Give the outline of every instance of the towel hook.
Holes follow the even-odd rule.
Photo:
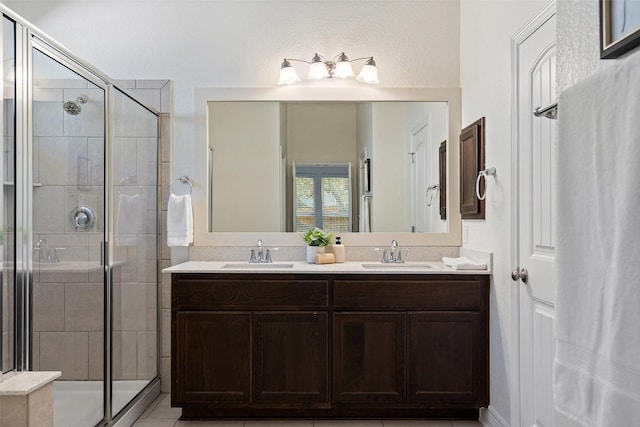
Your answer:
[[[181,176],[177,178],[177,181],[179,181],[184,184],[188,184],[190,189],[189,194],[190,195],[192,195],[193,190],[193,186],[191,181],[190,180],[187,176]]]
[[[496,174],[496,169],[495,167],[492,167],[479,171],[478,176],[476,182],[476,195],[479,200],[484,200],[486,197],[486,178],[489,176],[495,176]],[[480,195],[480,183],[481,177],[485,177],[485,191],[483,195]]]

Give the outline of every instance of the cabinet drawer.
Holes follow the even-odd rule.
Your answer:
[[[403,308],[423,309],[474,310],[480,310],[485,303],[488,290],[488,280],[459,279],[397,280],[391,278],[382,280],[334,280],[333,305],[336,309],[357,308],[361,307],[388,310]]]
[[[308,309],[328,307],[328,280],[305,280],[304,278],[282,277],[270,274],[268,279],[256,277],[252,275],[233,275],[185,274],[172,274],[172,307],[184,309],[257,309],[261,310],[280,309]]]

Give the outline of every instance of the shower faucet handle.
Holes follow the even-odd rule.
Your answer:
[[[68,248],[60,247],[55,247],[54,249],[54,253],[53,262],[60,262],[59,255],[59,251],[63,251],[67,249]]]

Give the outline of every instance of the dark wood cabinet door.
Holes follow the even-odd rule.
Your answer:
[[[460,136],[460,211],[462,219],[485,219],[485,205],[484,200],[479,200],[476,194],[476,181],[478,174],[485,166],[485,140],[484,136],[485,118],[483,117],[462,130]],[[485,188],[484,178],[481,178],[481,189]]]
[[[328,312],[303,312],[301,313],[255,313],[253,321],[254,330],[253,345],[253,399],[257,402],[279,402],[287,404],[310,402],[328,402]]]
[[[481,314],[476,312],[419,312],[408,314],[408,385],[409,401],[443,404],[471,405],[477,407],[484,406],[486,395],[486,370],[481,355],[487,352],[486,346],[481,340]]]
[[[333,323],[333,391],[335,402],[401,402],[405,400],[406,383],[405,378],[405,315],[401,313],[382,313],[346,312],[334,314]]]
[[[174,312],[177,342],[173,356],[172,374],[175,397],[174,405],[184,402],[192,403],[203,402],[250,402],[250,348],[251,314],[243,312],[226,313],[214,312]]]

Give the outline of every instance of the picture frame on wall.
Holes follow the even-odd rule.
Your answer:
[[[640,2],[633,0],[599,0],[600,10],[600,45],[601,59],[615,59],[632,50],[640,46]]]

